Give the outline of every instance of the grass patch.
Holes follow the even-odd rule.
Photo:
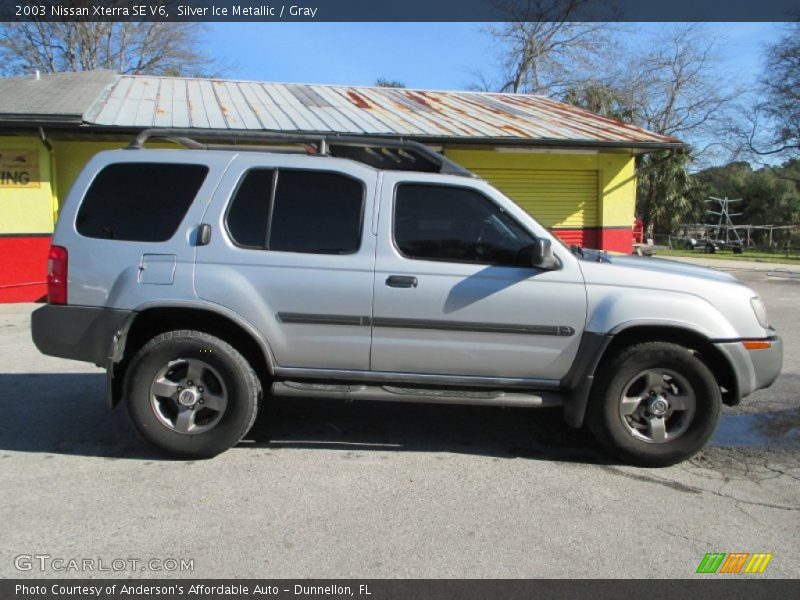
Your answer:
[[[745,250],[743,254],[735,254],[730,251],[718,251],[713,254],[707,254],[702,251],[658,249],[655,256],[666,257],[674,256],[679,257],[690,257],[732,260],[746,262],[787,263],[800,263],[800,254],[794,253],[790,253],[788,257],[782,253],[773,253],[755,250]]]

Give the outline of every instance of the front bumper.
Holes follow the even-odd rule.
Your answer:
[[[753,391],[771,386],[777,379],[781,372],[783,359],[783,346],[781,337],[776,336],[770,340],[771,342],[771,348],[763,350],[747,350],[753,365],[755,381]]]
[[[714,344],[728,359],[736,375],[738,387],[738,396],[742,398],[760,389],[766,388],[773,384],[780,374],[783,360],[783,346],[782,339],[774,333],[764,341],[770,341],[770,348],[755,350],[748,350],[741,341],[727,341]]]

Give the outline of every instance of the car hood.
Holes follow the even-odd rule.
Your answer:
[[[582,264],[588,262],[606,266],[610,271],[623,275],[625,271],[637,270],[640,276],[650,272],[657,277],[647,277],[649,283],[655,283],[655,288],[662,288],[658,283],[658,274],[664,274],[731,283],[741,283],[736,278],[728,273],[708,268],[671,260],[659,258],[618,255],[612,255],[602,252],[584,250],[584,256],[580,257]],[[592,271],[599,274],[606,269],[592,269]],[[665,283],[672,278],[660,279]],[[628,275],[636,276],[635,272]]]

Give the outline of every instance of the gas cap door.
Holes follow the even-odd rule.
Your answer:
[[[176,268],[177,256],[173,254],[143,254],[141,260],[139,268],[139,284],[170,285],[174,284],[174,279]]]

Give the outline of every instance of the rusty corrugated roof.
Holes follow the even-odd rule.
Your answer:
[[[454,141],[492,141],[544,146],[572,145],[577,146],[615,145],[633,148],[676,147],[681,141],[540,96],[454,91],[436,91],[390,88],[316,85],[144,76],[120,76],[83,116],[89,125],[125,128],[169,127],[343,134],[411,137],[423,140]]]

